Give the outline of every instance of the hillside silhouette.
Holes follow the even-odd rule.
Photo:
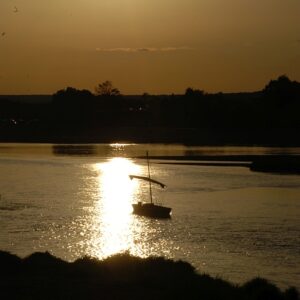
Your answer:
[[[102,261],[87,257],[81,258],[72,263],[67,262],[55,257],[48,253],[35,253],[23,259],[4,251],[0,251],[0,292],[2,299],[116,299],[192,299],[215,300],[219,299],[242,300],[297,300],[299,295],[297,289],[292,287],[283,292],[265,279],[256,278],[240,286],[234,285],[219,278],[213,278],[207,275],[199,275],[190,264],[182,261],[174,261],[160,257],[152,257],[145,259],[124,254],[117,254]]]
[[[222,145],[226,144],[251,145],[300,146],[300,140],[298,134],[300,127],[300,82],[292,81],[286,76],[282,75],[275,80],[271,80],[261,91],[246,93],[206,93],[201,90],[188,87],[183,95],[152,95],[146,94],[135,96],[122,95],[120,91],[108,80],[96,86],[95,93],[87,90],[81,90],[71,87],[61,90],[48,97],[48,101],[38,101],[39,96],[27,96],[26,101],[21,100],[26,96],[0,96],[0,142],[44,142],[63,143],[112,142],[120,141],[129,142],[148,142],[179,143],[205,145]]]

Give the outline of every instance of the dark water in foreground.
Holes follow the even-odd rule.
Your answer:
[[[0,249],[24,256],[36,251],[48,251],[57,256],[71,261],[86,254],[102,258],[118,252],[127,251],[137,256],[163,255],[167,257],[189,261],[199,270],[234,282],[241,283],[256,276],[262,276],[276,283],[281,287],[292,285],[300,288],[300,176],[271,174],[251,172],[247,167],[191,166],[151,163],[152,176],[168,185],[167,191],[154,190],[154,198],[173,208],[173,217],[170,221],[145,219],[131,214],[131,204],[140,199],[148,201],[148,186],[141,181],[129,181],[128,174],[146,175],[146,164],[144,160],[130,158],[144,154],[147,149],[151,155],[237,154],[300,153],[300,149],[241,148],[227,147],[212,148],[154,145],[106,145],[70,146],[1,144],[0,149]]]

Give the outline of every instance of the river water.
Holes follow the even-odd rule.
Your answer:
[[[300,149],[228,147],[187,147],[179,145],[127,145],[123,144],[81,145],[18,144],[0,144],[0,249],[25,257],[35,251],[47,251],[70,262],[84,255],[104,258],[112,254],[126,251],[139,256],[162,255],[169,258],[186,260],[196,267],[199,272],[221,277],[236,283],[242,283],[257,276],[266,278],[284,288],[293,285],[300,289],[300,176],[252,172],[245,166],[208,166],[165,164],[158,160],[151,161],[151,175],[167,185],[166,191],[154,187],[154,199],[173,209],[172,220],[155,220],[132,215],[131,204],[139,200],[149,201],[148,183],[129,179],[128,174],[147,175],[147,165],[144,159],[133,158],[145,154],[147,149],[151,155],[207,155],[300,154]]]

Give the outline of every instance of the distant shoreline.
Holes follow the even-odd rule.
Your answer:
[[[188,87],[183,95],[154,95],[147,94],[139,95],[121,95],[118,89],[114,87],[110,81],[106,81],[98,85],[98,90],[95,95],[87,89],[80,90],[71,86],[60,90],[51,95],[20,95],[10,96],[0,95],[0,142],[78,143],[112,143],[121,141],[135,143],[179,143],[187,145],[243,145],[280,146],[284,147],[300,146],[299,132],[300,126],[299,112],[300,108],[300,83],[289,79],[286,75],[281,75],[277,79],[269,81],[263,90],[246,93],[208,93],[204,91]]]
[[[164,127],[112,126],[97,126],[90,128],[71,126],[67,128],[53,125],[47,125],[39,126],[36,124],[26,127],[19,126],[3,127],[0,122],[0,143],[42,143],[65,144],[81,144],[104,143],[126,143],[159,144],[180,144],[188,146],[241,146],[284,147],[300,147],[299,131],[297,128],[293,129],[257,129],[207,128]]]

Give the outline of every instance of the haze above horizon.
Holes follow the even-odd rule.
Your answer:
[[[236,92],[261,90],[270,79],[274,79],[285,73],[293,80],[300,81],[300,1],[296,0],[174,0],[153,0],[149,1],[131,0],[53,0],[49,1],[23,0],[0,0],[0,94],[51,94],[67,86],[92,90],[99,83],[109,79],[124,94],[141,94],[145,92],[156,94],[183,93],[187,87],[199,88],[208,92]]]

